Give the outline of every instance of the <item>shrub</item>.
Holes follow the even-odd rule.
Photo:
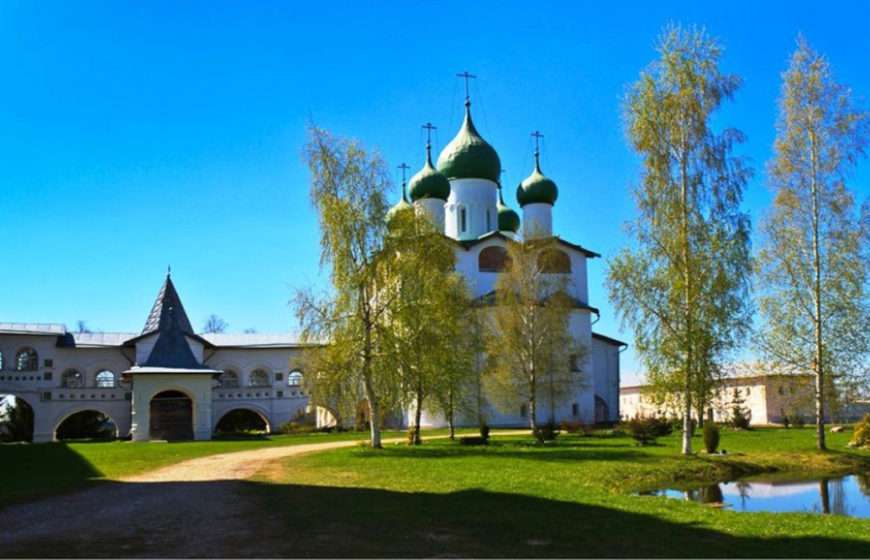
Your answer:
[[[650,418],[649,421],[651,430],[656,438],[660,437],[664,437],[672,434],[674,430],[673,422],[663,418]]]
[[[870,414],[866,414],[859,422],[855,424],[853,436],[849,443],[849,447],[870,448]]]
[[[285,434],[294,434],[313,433],[318,431],[317,427],[292,421],[288,421],[279,427],[279,432]]]
[[[573,434],[576,433],[581,433],[586,436],[591,435],[593,431],[593,426],[579,421],[571,421],[563,420],[559,427],[560,431]]]
[[[484,445],[488,445],[488,439],[481,436],[464,436],[459,438],[460,445],[477,446]]]
[[[787,429],[790,428],[790,420],[788,415],[784,415],[782,419],[783,426]]]
[[[535,431],[535,436],[541,444],[546,441],[553,441],[558,437],[559,433],[555,426],[552,422],[548,422],[542,426],[539,426]]]
[[[741,406],[735,405],[732,410],[732,416],[731,423],[734,428],[739,429],[749,429],[750,425],[750,421],[748,415]]]
[[[655,442],[658,436],[657,434],[659,431],[658,420],[653,418],[635,418],[630,420],[622,426],[637,443],[641,447]]]
[[[707,453],[715,453],[718,448],[720,440],[720,430],[711,422],[707,422],[703,429],[703,435],[704,445]]]
[[[796,414],[794,415],[793,416],[793,422],[796,427],[801,428],[805,427],[806,425],[806,421],[802,414]]]

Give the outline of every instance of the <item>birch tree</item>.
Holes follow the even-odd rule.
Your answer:
[[[383,270],[381,266],[385,236],[386,192],[390,183],[384,162],[376,153],[370,153],[357,141],[339,138],[320,128],[310,127],[305,155],[311,174],[310,198],[317,212],[320,227],[321,266],[329,268],[331,283],[330,293],[319,296],[303,291],[298,292],[295,303],[304,341],[328,343],[312,358],[314,383],[333,389],[325,395],[315,389],[314,395],[326,406],[356,394],[362,394],[368,411],[371,447],[381,448],[381,425],[385,410],[390,411],[397,405],[396,391],[399,385],[393,368],[383,367],[386,350],[382,333],[390,305],[389,296],[380,292]]]
[[[470,308],[470,300],[463,278],[455,272],[455,247],[450,240],[436,231],[427,218],[409,209],[391,217],[389,237],[384,252],[382,290],[391,303],[388,320],[383,326],[382,338],[389,341],[386,367],[393,367],[398,371],[404,398],[404,408],[413,412],[412,432],[414,445],[421,443],[420,431],[423,411],[442,409],[453,434],[455,403],[461,398],[462,378],[468,375],[468,354],[465,341],[465,315]]]
[[[773,204],[763,224],[764,244],[759,256],[760,291],[759,300],[763,323],[762,351],[785,371],[813,374],[815,381],[815,406],[818,449],[825,449],[824,417],[838,388],[845,389],[860,376],[866,383],[865,362],[868,353],[867,260],[867,211],[857,211],[854,196],[846,186],[847,174],[866,151],[868,114],[854,106],[849,89],[835,82],[828,61],[799,37],[788,70],[784,73],[773,159],[770,163],[769,180],[775,194]]]
[[[506,409],[521,403],[528,406],[529,425],[533,431],[538,429],[537,412],[542,398],[549,406],[550,422],[554,421],[554,408],[582,382],[582,372],[571,367],[571,356],[578,356],[578,363],[585,361],[586,348],[573,339],[569,329],[572,310],[572,300],[568,293],[567,279],[562,275],[545,272],[548,268],[540,256],[554,247],[552,240],[508,244],[508,264],[497,280],[494,306],[487,310],[486,348],[491,370],[488,376],[488,387],[500,408]]]
[[[642,72],[625,97],[625,116],[628,139],[642,161],[641,181],[634,191],[639,216],[627,226],[634,243],[611,261],[608,274],[611,298],[622,320],[634,330],[636,348],[647,369],[647,377],[655,394],[677,396],[683,418],[682,453],[692,453],[692,409],[710,398],[713,376],[724,357],[739,345],[749,326],[749,217],[739,208],[750,171],[732,151],[743,139],[743,133],[731,127],[717,133],[710,122],[723,102],[732,98],[740,84],[740,77],[720,71],[721,46],[702,29],[668,26],[658,44],[658,59]]]

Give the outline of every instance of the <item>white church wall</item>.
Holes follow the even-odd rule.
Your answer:
[[[525,239],[532,239],[552,236],[553,229],[552,220],[552,212],[553,206],[545,203],[532,203],[525,205],[522,209],[523,214],[522,221],[523,235]]]

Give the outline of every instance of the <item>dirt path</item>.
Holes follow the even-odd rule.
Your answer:
[[[246,490],[246,480],[271,463],[292,456],[355,446],[359,441],[342,441],[269,448],[222,454],[189,460],[152,471],[118,480],[108,480],[90,489],[0,509],[0,557],[131,557],[231,557],[268,555],[261,545],[265,531],[271,531],[269,512],[261,512]],[[383,443],[401,442],[405,438],[391,438]],[[518,431],[493,434],[508,435],[527,433]]]

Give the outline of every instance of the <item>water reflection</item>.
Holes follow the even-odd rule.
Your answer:
[[[791,481],[764,479],[741,480],[705,486],[685,491],[681,490],[667,489],[655,491],[650,494],[693,501],[746,512],[758,511],[779,512],[809,512],[870,518],[870,474],[862,474],[833,479]]]

